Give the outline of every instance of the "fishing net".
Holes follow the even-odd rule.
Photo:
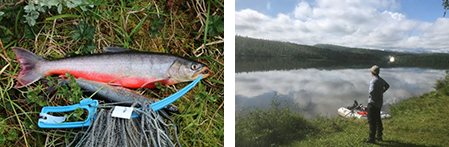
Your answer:
[[[111,116],[112,112],[119,103],[110,103],[99,106],[93,119],[93,123],[86,129],[77,133],[73,141],[68,146],[84,147],[103,146],[125,147],[130,146],[134,147],[153,146],[176,146],[171,140],[175,140],[178,146],[181,146],[178,138],[177,137],[177,128],[173,121],[170,118],[167,113],[162,110],[157,111],[153,111],[149,102],[134,102],[131,107],[138,107],[143,108],[140,110],[136,109],[132,110],[140,116],[138,118],[130,119],[124,119]]]

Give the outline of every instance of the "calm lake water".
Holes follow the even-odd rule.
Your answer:
[[[336,110],[340,107],[352,105],[353,101],[356,100],[360,103],[367,104],[369,82],[372,78],[369,69],[345,69],[325,70],[310,68],[304,69],[281,71],[265,71],[257,72],[235,73],[236,113],[242,112],[242,108],[247,107],[259,107],[264,109],[268,108],[276,93],[279,95],[278,99],[282,102],[293,105],[303,113],[306,117],[311,118],[318,116],[337,116]],[[437,79],[445,77],[445,70],[441,70],[414,68],[381,68],[380,76],[386,80],[390,85],[390,89],[384,94],[384,105],[383,109],[388,111],[388,106],[408,98],[421,95],[434,90],[433,85]]]

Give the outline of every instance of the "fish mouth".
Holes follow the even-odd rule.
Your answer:
[[[202,78],[207,78],[210,74],[209,73],[205,74],[203,72],[207,70],[207,71],[211,72],[211,70],[207,67],[206,67],[201,70],[195,73],[192,77],[194,79],[199,78],[197,77],[202,76]]]

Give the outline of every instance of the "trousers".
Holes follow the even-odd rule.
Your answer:
[[[369,133],[369,138],[373,140],[377,133],[377,138],[382,138],[382,135],[383,127],[381,118],[380,113],[381,108],[378,108],[373,105],[374,104],[369,103],[367,108],[368,110],[368,115]]]

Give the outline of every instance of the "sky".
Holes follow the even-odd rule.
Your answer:
[[[310,45],[321,44],[332,44],[353,47],[390,50],[410,52],[438,52],[449,53],[449,16],[443,17],[444,11],[441,0],[235,0],[235,31],[236,35]]]

